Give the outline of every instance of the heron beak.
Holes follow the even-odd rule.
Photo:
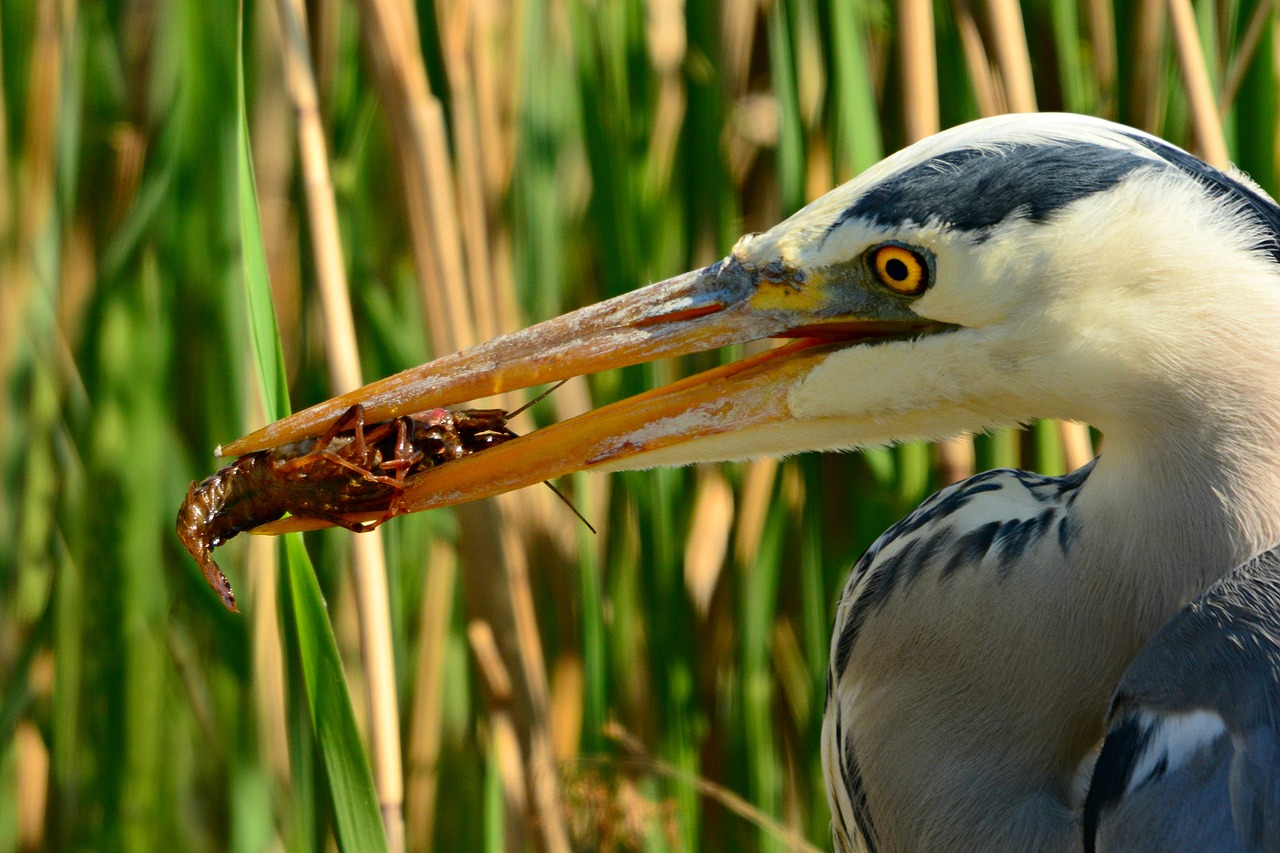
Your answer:
[[[403,497],[404,512],[418,511],[486,497],[586,469],[626,469],[673,463],[658,453],[706,437],[789,420],[788,391],[835,347],[869,340],[914,336],[935,325],[899,308],[851,313],[823,294],[825,283],[780,269],[755,271],[732,258],[561,316],[397,374],[298,413],[220,448],[222,455],[240,455],[321,434],[356,402],[364,406],[366,422],[381,421],[433,407],[454,405],[498,393],[658,359],[773,337],[795,338],[784,345],[597,409],[415,475]],[[258,529],[270,533],[327,525],[307,519],[290,518]]]

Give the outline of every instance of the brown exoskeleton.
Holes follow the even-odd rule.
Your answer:
[[[304,518],[314,518],[357,532],[368,532],[401,512],[400,501],[408,478],[419,471],[477,452],[517,437],[507,426],[508,420],[543,398],[544,394],[515,412],[493,409],[448,410],[440,408],[366,425],[362,406],[354,405],[321,436],[242,456],[199,483],[192,482],[177,518],[177,534],[229,610],[237,610],[231,585],[211,556],[212,550],[239,533],[279,519],[287,513]],[[381,516],[364,523],[348,520],[347,514],[379,512]]]

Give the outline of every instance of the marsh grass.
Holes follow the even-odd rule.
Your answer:
[[[1032,108],[1091,112],[1151,130],[1219,162],[1228,156],[1273,193],[1277,187],[1277,14],[1269,0],[826,2],[819,0],[382,0],[249,3],[241,42],[234,3],[0,0],[0,367],[8,389],[0,420],[0,849],[319,849],[335,837],[344,849],[544,849],[777,850],[829,845],[818,749],[829,619],[848,566],[873,537],[944,481],[976,467],[1017,464],[1057,473],[1087,456],[1089,435],[1048,423],[953,443],[699,469],[574,478],[563,486],[601,532],[592,537],[544,489],[386,524],[373,572],[353,566],[352,535],[325,531],[306,538],[317,589],[299,548],[244,536],[218,552],[247,612],[225,613],[173,535],[173,516],[189,482],[215,469],[211,450],[282,410],[328,398],[343,375],[373,377],[721,257],[740,232],[762,229],[916,137],[987,113]],[[564,386],[517,425],[521,432],[739,354],[724,353],[629,369]],[[250,197],[237,117],[242,78],[257,198]],[[259,320],[269,292],[280,332]],[[351,317],[351,344],[337,337],[344,312]],[[260,215],[261,247],[244,223]]]

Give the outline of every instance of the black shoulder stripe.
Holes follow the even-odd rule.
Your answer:
[[[962,566],[980,562],[990,549],[1001,526],[1001,521],[991,521],[970,530],[958,538],[951,556],[940,572],[939,581],[945,580]]]
[[[861,592],[852,603],[848,614],[841,628],[841,632],[836,645],[834,660],[837,678],[846,671],[850,657],[860,631],[871,609],[883,600],[889,591],[886,587],[892,584],[893,578],[880,571],[876,570],[867,580]]]
[[[992,481],[1004,471],[1000,469],[982,473],[942,491],[937,492],[923,503],[911,514],[893,526],[885,534],[885,538],[892,538],[916,532],[925,526],[939,521],[963,508],[978,495],[990,491],[1000,491],[1003,487],[1001,483]]]
[[[1064,515],[1059,518],[1058,529],[1058,541],[1061,553],[1066,556],[1069,552],[1076,535],[1079,531],[1079,524],[1078,520],[1069,515]]]
[[[896,590],[913,584],[927,567],[939,566],[939,582],[964,567],[980,563],[993,547],[999,548],[1001,580],[1030,549],[1051,533],[1057,523],[1057,541],[1065,554],[1079,526],[1060,506],[1070,503],[1094,466],[1092,462],[1061,478],[1008,469],[997,469],[983,472],[934,494],[912,513],[896,523],[877,539],[854,565],[839,607],[847,608],[839,624],[832,660],[837,676],[845,672],[863,624],[872,613],[885,605]],[[1019,485],[1041,506],[1030,517],[988,521],[963,529],[951,516],[986,495]]]
[[[1085,802],[1083,815],[1084,853],[1095,853],[1097,831],[1102,812],[1112,807],[1121,800],[1128,786],[1137,761],[1146,747],[1151,735],[1151,728],[1142,726],[1134,715],[1127,715],[1114,725],[1108,733],[1094,768]]]
[[[998,541],[1001,547],[999,561],[1001,577],[1006,577],[1028,549],[1038,542],[1045,533],[1056,515],[1056,508],[1050,507],[1044,511],[1027,519],[1014,519],[1004,522],[999,532]]]
[[[862,837],[867,853],[876,853],[875,830],[867,800],[867,796],[860,769],[853,746],[853,737],[848,737],[843,744],[842,757],[843,780],[846,786],[850,802],[853,808],[857,831]]]

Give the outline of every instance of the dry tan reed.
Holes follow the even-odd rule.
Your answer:
[[[1224,169],[1229,167],[1230,160],[1217,106],[1195,19],[1195,15],[1190,0],[1169,0],[1170,21],[1191,113],[1198,154],[1212,165]]]
[[[342,394],[362,384],[355,333],[324,130],[321,121],[304,4],[299,0],[278,0],[277,9],[280,19],[286,81],[296,114],[300,156],[318,289],[324,318],[325,350],[333,393]],[[400,728],[384,555],[380,533],[375,530],[352,539],[352,565],[359,619],[360,646],[368,687],[367,697],[374,777],[389,848],[394,853],[405,850]]]

